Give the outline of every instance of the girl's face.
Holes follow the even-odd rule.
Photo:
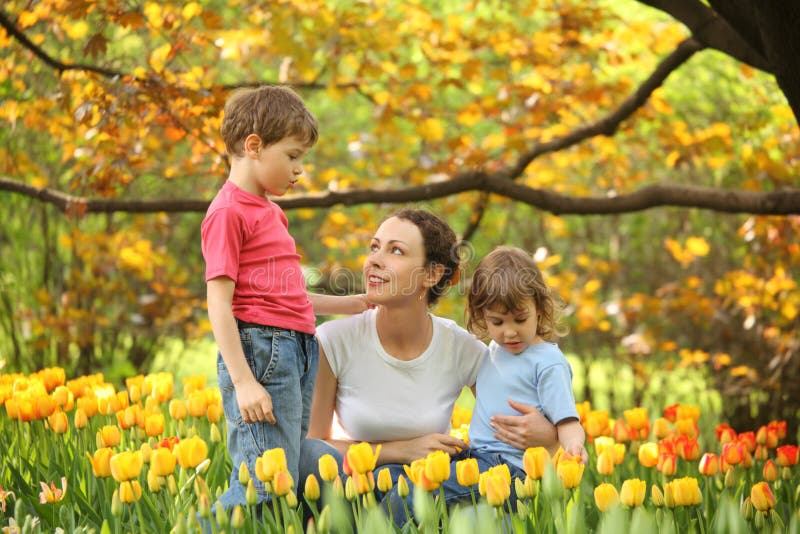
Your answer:
[[[520,310],[507,310],[498,304],[484,310],[484,317],[489,336],[499,345],[512,354],[519,354],[532,345],[544,341],[537,335],[538,319],[536,307],[532,299],[528,299]]]
[[[367,297],[371,303],[380,304],[399,298],[414,300],[419,300],[420,295],[425,294],[429,286],[430,270],[425,268],[426,258],[423,238],[418,226],[407,220],[391,217],[382,223],[371,240],[367,258],[364,264],[364,276]]]

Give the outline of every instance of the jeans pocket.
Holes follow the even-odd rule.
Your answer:
[[[272,372],[277,364],[279,356],[279,347],[281,335],[279,330],[271,328],[255,328],[248,329],[247,336],[242,336],[242,345],[246,360],[256,380],[263,385],[266,385]]]

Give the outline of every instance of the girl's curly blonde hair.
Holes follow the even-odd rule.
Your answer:
[[[516,247],[501,246],[496,248],[480,261],[473,275],[468,297],[467,316],[467,329],[480,338],[486,338],[488,334],[484,313],[489,307],[499,306],[507,311],[519,311],[525,308],[529,299],[534,302],[537,315],[537,335],[547,341],[552,341],[567,334],[568,329],[559,322],[563,311],[564,305],[560,298],[545,284],[541,271],[528,253]]]

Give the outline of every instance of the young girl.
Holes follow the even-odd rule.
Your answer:
[[[585,434],[580,424],[572,389],[572,372],[567,360],[553,341],[564,333],[557,323],[560,309],[532,258],[523,250],[510,247],[498,247],[479,262],[473,277],[468,299],[468,317],[467,328],[481,338],[491,337],[488,355],[477,374],[476,402],[469,430],[470,444],[476,457],[486,453],[497,454],[507,463],[521,469],[523,451],[495,438],[496,431],[492,424],[492,415],[512,412],[508,404],[509,397],[533,405],[556,427],[560,444],[566,452],[586,460],[587,454],[584,448]]]

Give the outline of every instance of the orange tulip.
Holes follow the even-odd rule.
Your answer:
[[[145,417],[145,431],[148,437],[155,437],[160,435],[164,432],[165,424],[165,418],[163,414],[159,412],[159,413],[150,414]]]
[[[55,388],[53,392],[52,396],[58,406],[65,412],[72,410],[74,406],[74,395],[68,387],[62,385]]]
[[[672,476],[676,473],[677,465],[677,455],[669,453],[660,453],[658,459],[657,466],[657,470],[663,474],[668,476]]]
[[[777,464],[782,467],[790,467],[796,465],[800,457],[800,448],[796,445],[785,445],[776,448],[776,456]]]
[[[675,427],[678,433],[693,439],[697,439],[699,435],[699,428],[697,424],[693,419],[689,418],[682,419],[678,419],[675,423]]]
[[[750,497],[753,505],[756,509],[762,512],[767,512],[774,507],[776,503],[776,499],[769,485],[765,482],[758,482],[751,489]]]
[[[772,459],[767,460],[763,468],[763,475],[764,479],[768,482],[773,482],[777,480],[778,476],[778,468]]]
[[[294,483],[291,474],[286,470],[275,472],[272,482],[272,489],[275,495],[279,497],[285,496],[292,490]]]
[[[751,431],[739,433],[737,439],[745,448],[749,453],[753,453],[757,444],[756,439],[755,433]]]
[[[67,489],[67,482],[66,477],[61,477],[61,488],[56,488],[54,482],[50,482],[49,486],[44,482],[40,482],[42,490],[39,494],[41,504],[50,503],[56,503],[61,501],[65,497]]]
[[[51,414],[48,418],[48,423],[50,427],[54,432],[58,434],[62,434],[66,433],[69,427],[68,419],[66,414],[62,411],[56,411]]]
[[[99,429],[96,435],[97,447],[114,447],[120,444],[121,440],[121,433],[119,428],[115,425],[106,425]]]
[[[719,459],[717,455],[713,453],[705,453],[700,460],[698,468],[700,473],[706,476],[714,476],[718,472],[719,468]]]
[[[605,450],[597,456],[597,472],[602,475],[609,475],[613,473],[615,465],[616,465],[615,460],[613,447]]]
[[[729,424],[718,424],[715,430],[718,441],[723,445],[736,439],[736,432]]]
[[[738,442],[732,441],[723,445],[721,459],[727,464],[733,466],[741,463],[744,457],[744,447]]]
[[[664,416],[669,422],[674,423],[678,418],[678,408],[681,406],[678,404],[674,404],[669,406],[664,409]]]
[[[627,425],[637,431],[649,425],[649,418],[646,408],[636,407],[628,410],[624,410],[623,414]]]
[[[74,424],[77,429],[82,429],[88,425],[88,417],[85,411],[80,408],[75,410],[74,417]]]
[[[375,487],[374,475],[372,471],[363,474],[359,473],[353,473],[352,478],[355,492],[360,495],[362,495],[373,491]]]
[[[672,431],[672,427],[669,421],[665,418],[659,418],[654,421],[653,429],[654,437],[659,440],[664,438],[668,436]]]
[[[683,459],[689,461],[693,461],[700,457],[700,448],[697,439],[692,439],[685,436],[681,436],[676,440],[676,444],[678,455]]]

